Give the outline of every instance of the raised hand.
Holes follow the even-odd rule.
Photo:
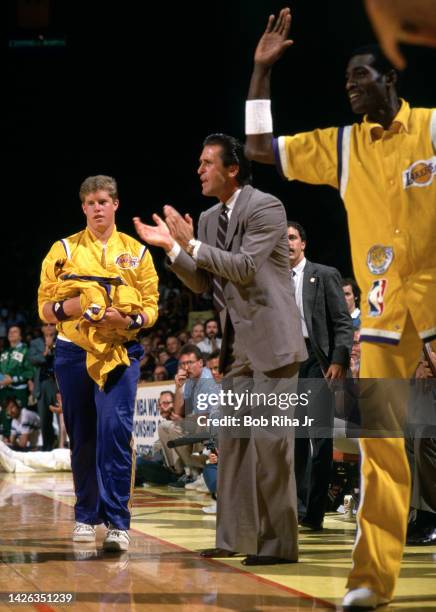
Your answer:
[[[193,223],[192,219],[189,214],[186,214],[184,219],[182,216],[176,209],[169,205],[165,205],[164,208],[165,221],[173,238],[179,243],[182,248],[186,249],[189,242],[194,236]]]
[[[273,65],[293,43],[294,41],[287,39],[291,23],[291,14],[289,8],[285,8],[280,11],[279,15],[276,20],[275,15],[270,15],[268,21],[266,29],[259,41],[255,53],[254,60],[255,64],[269,67]]]
[[[148,244],[161,247],[168,251],[172,249],[174,242],[167,225],[157,214],[153,214],[152,219],[157,225],[153,226],[142,223],[139,217],[134,217],[133,220],[136,230],[141,239]]]

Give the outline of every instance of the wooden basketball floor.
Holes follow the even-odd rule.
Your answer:
[[[0,474],[0,542],[1,557],[0,574],[1,610],[13,608],[43,612],[54,610],[102,611],[115,610],[195,612],[230,611],[256,612],[289,611],[306,609],[331,610],[338,606],[344,593],[355,526],[338,515],[329,515],[323,533],[301,533],[301,550],[299,564],[244,569],[237,557],[227,560],[202,560],[197,550],[214,545],[215,517],[203,513],[201,507],[210,503],[210,497],[200,493],[157,487],[135,490],[130,550],[120,555],[104,553],[100,550],[105,528],[99,526],[96,544],[74,544],[71,540],[74,501],[71,474]],[[388,609],[415,610],[436,610],[436,547],[407,548],[395,601]],[[74,602],[70,604],[45,603],[9,604],[9,593],[74,593]]]

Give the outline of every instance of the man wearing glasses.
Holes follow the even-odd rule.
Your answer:
[[[184,420],[181,424],[176,421],[169,421],[161,422],[158,429],[159,437],[168,461],[172,457],[173,464],[168,466],[178,473],[187,470],[188,474],[184,473],[177,483],[171,483],[171,488],[184,488],[187,483],[197,480],[200,470],[204,465],[207,456],[200,454],[193,454],[194,447],[190,444],[174,448],[177,454],[167,455],[166,446],[167,442],[184,436],[192,436],[196,432],[196,415],[210,413],[212,407],[203,399],[210,394],[218,394],[221,387],[216,383],[210,370],[203,363],[202,353],[196,345],[185,345],[180,353],[177,373],[175,377],[176,388],[174,406],[174,414]],[[201,395],[201,402],[198,400]]]

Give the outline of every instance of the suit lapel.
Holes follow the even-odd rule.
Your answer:
[[[250,196],[253,189],[251,186],[246,186],[242,188],[241,192],[238,197],[233,208],[231,216],[229,222],[225,244],[225,249],[229,250],[230,245],[238,226],[239,219],[242,213],[245,209],[247,205]]]
[[[317,275],[315,266],[307,260],[304,270],[303,283],[303,309],[305,321],[308,328],[312,329],[312,318],[319,279]]]

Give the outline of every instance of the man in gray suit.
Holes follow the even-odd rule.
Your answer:
[[[353,329],[352,320],[347,308],[339,272],[334,268],[311,262],[305,258],[306,232],[298,222],[288,220],[289,263],[295,291],[295,296],[301,319],[301,326],[309,356],[307,360],[299,366],[300,390],[305,388],[304,381],[314,394],[308,409],[297,409],[297,416],[304,417],[302,410],[307,410],[308,416],[315,419],[315,425],[325,424],[331,435],[327,438],[328,433],[318,434],[302,427],[297,434],[295,445],[295,468],[299,506],[299,514],[300,524],[315,531],[322,530],[328,494],[333,454],[332,426],[333,422],[333,397],[328,385],[329,380],[344,379],[350,362],[350,353],[353,342]],[[320,384],[316,385],[312,379],[320,379]]]
[[[213,288],[214,303],[221,319],[223,338],[220,357],[220,370],[226,373],[222,388],[240,392],[260,388],[272,393],[295,390],[299,363],[307,357],[299,323],[299,315],[290,291],[285,209],[281,202],[271,195],[258,191],[249,185],[251,170],[240,143],[232,137],[215,133],[204,140],[198,172],[204,196],[218,197],[219,203],[202,213],[199,220],[198,241],[194,237],[192,221],[188,214],[183,218],[173,207],[164,207],[165,222],[154,214],[155,227],[145,225],[135,218],[136,229],[144,241],[165,248],[172,263],[172,269],[187,286],[197,293]],[[268,432],[263,436],[253,435],[233,437],[230,431],[220,432],[219,446],[218,501],[216,548],[203,551],[203,556],[225,557],[239,552],[248,555],[242,562],[249,565],[295,562],[298,557],[296,496],[293,469],[293,438],[288,431],[273,435]]]

